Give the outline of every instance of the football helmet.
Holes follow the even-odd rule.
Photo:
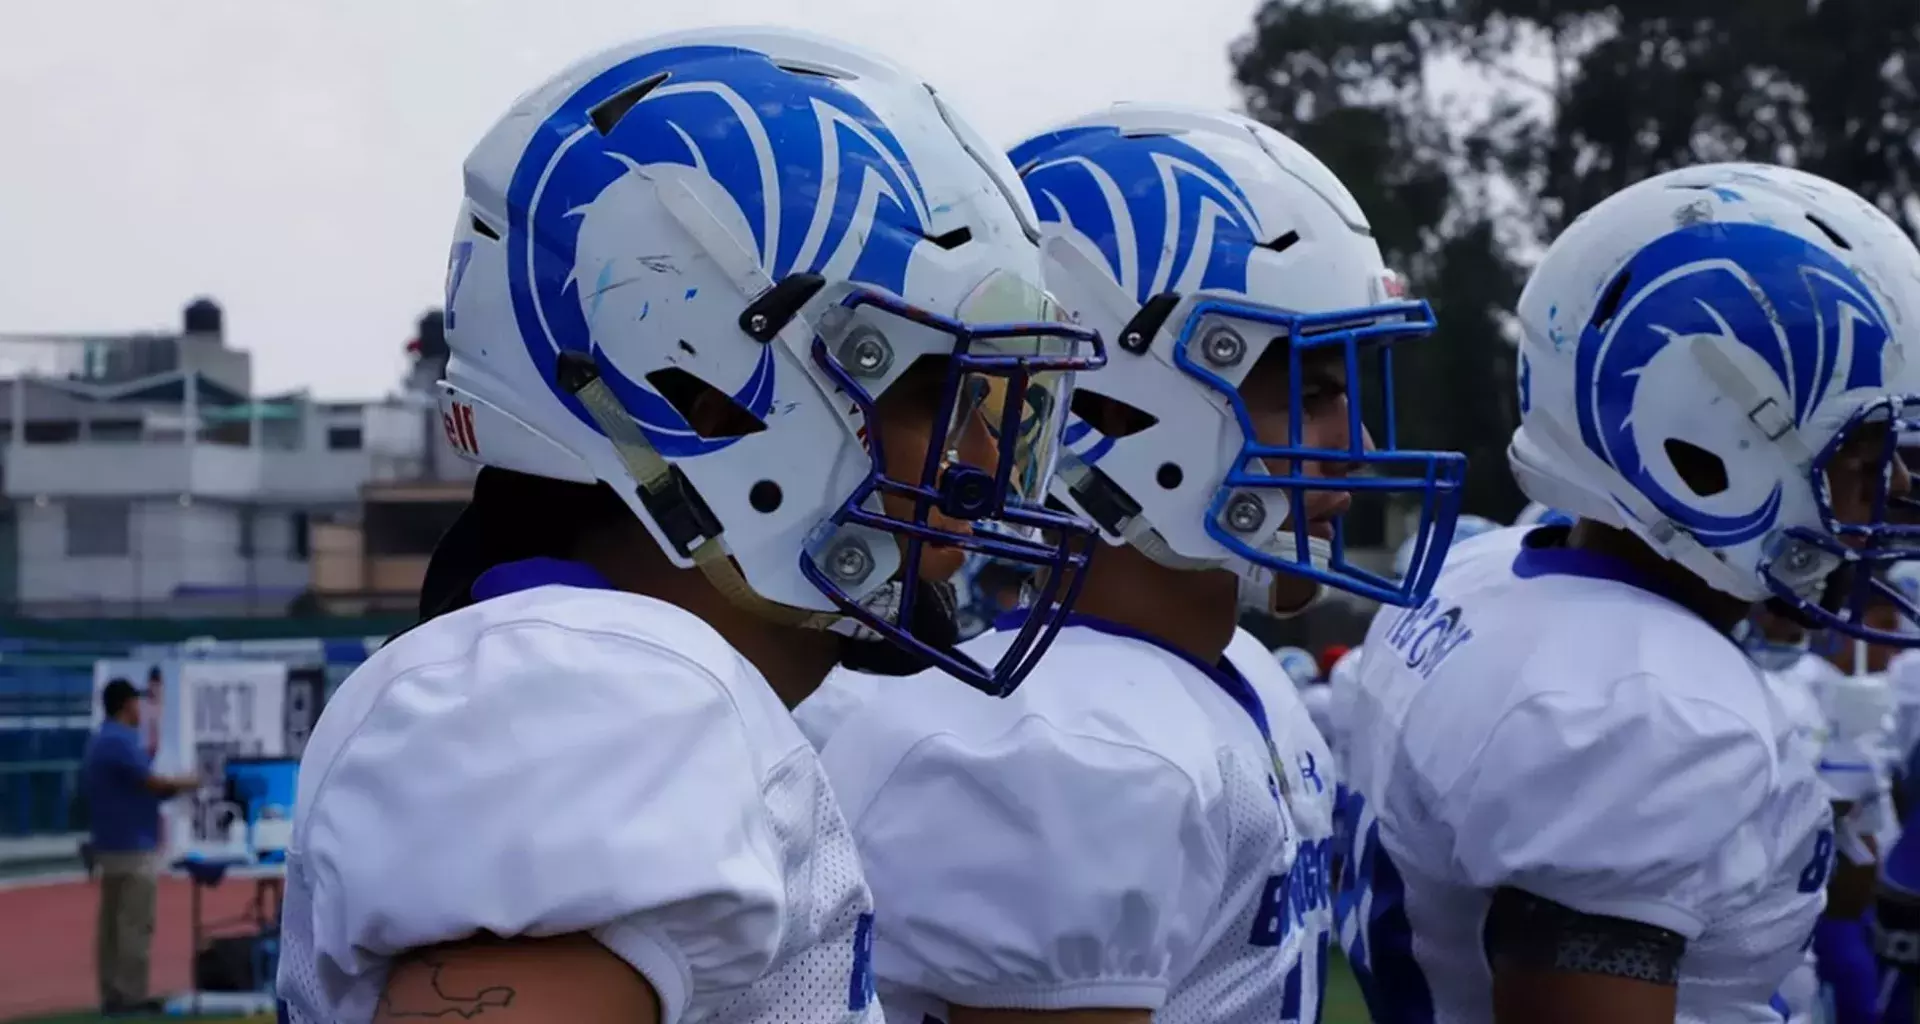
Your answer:
[[[1858,194],[1812,174],[1761,164],[1713,164],[1672,171],[1627,187],[1576,219],[1549,248],[1523,292],[1518,309],[1522,333],[1517,378],[1521,422],[1509,449],[1511,467],[1528,497],[1578,517],[1625,528],[1720,592],[1751,602],[1777,597],[1813,625],[1880,642],[1913,644],[1915,638],[1868,626],[1864,611],[1877,592],[1895,601],[1908,619],[1917,607],[1884,580],[1888,566],[1920,555],[1920,534],[1894,481],[1905,478],[1894,449],[1915,408],[1909,336],[1920,312],[1920,254],[1896,224]],[[1843,522],[1834,511],[1827,470],[1857,432],[1879,481],[1869,522]]]
[[[911,634],[923,545],[938,544],[1063,571],[1082,564],[1092,536],[1077,520],[1043,507],[1075,373],[1101,364],[1104,353],[1094,332],[1064,323],[1042,288],[1033,211],[1010,166],[926,84],[885,60],[840,43],[787,29],[715,29],[660,36],[591,56],[519,99],[470,154],[446,283],[447,367],[440,400],[450,442],[472,461],[537,475],[611,485],[677,567],[698,567],[732,600],[780,622],[844,630],[849,619],[971,683],[1001,694],[1030,666],[1062,618],[1081,573],[1054,571],[1014,649],[998,665],[981,669]],[[884,467],[875,404],[921,357],[944,360],[942,389],[927,398],[935,429],[916,473],[893,477]],[[994,464],[967,465],[952,439],[980,416],[999,439]],[[911,515],[888,515],[883,494],[910,500]]]
[[[1320,666],[1312,654],[1303,648],[1295,646],[1281,646],[1272,650],[1271,655],[1297,687],[1306,687],[1318,681],[1320,677]]]
[[[1425,596],[1452,532],[1466,460],[1457,453],[1400,449],[1394,432],[1392,343],[1428,335],[1435,321],[1427,303],[1406,299],[1402,279],[1388,271],[1354,197],[1325,164],[1279,133],[1239,114],[1125,103],[1035,136],[1012,149],[1013,161],[1041,216],[1046,282],[1077,323],[1098,329],[1114,347],[1108,367],[1077,384],[1106,408],[1128,410],[1120,427],[1070,415],[1053,497],[1098,524],[1108,543],[1133,545],[1160,563],[1184,569],[1228,568],[1263,590],[1276,570],[1297,574],[1377,600],[1406,605]],[[1419,562],[1406,579],[1392,580],[1347,560],[1344,506],[1352,495],[1412,498],[1418,505]],[[1239,389],[1256,363],[1277,346],[1275,357],[1288,360],[1290,444],[1262,444]],[[1347,426],[1338,445],[1312,447],[1302,424],[1310,403],[1344,398]],[[1376,374],[1386,413],[1372,438],[1362,425],[1362,367]],[[1339,381],[1308,380],[1302,358],[1333,353]]]

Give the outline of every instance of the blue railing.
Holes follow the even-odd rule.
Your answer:
[[[94,662],[116,658],[237,657],[325,663],[342,675],[378,645],[377,637],[349,637],[198,642],[175,645],[99,639],[29,639],[0,637],[0,839],[82,832],[88,827],[79,784],[79,767],[93,722]]]
[[[91,726],[94,660],[125,656],[130,645],[90,641],[0,640],[0,838],[84,830],[86,823],[78,785],[78,769]]]

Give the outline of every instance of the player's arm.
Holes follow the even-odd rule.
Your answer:
[[[115,774],[130,784],[136,785],[157,797],[168,798],[197,787],[197,779],[190,776],[172,776],[155,773],[147,756],[134,742],[118,743],[102,747],[100,753]]]
[[[1501,1024],[1550,1020],[1567,1024],[1631,1024],[1673,1021],[1676,1010],[1678,964],[1686,941],[1673,931],[1624,918],[1587,914],[1518,889],[1502,888],[1494,894],[1484,933],[1493,975],[1495,1020]]]
[[[1473,883],[1490,894],[1490,910],[1483,929],[1498,1024],[1669,1024],[1674,1019],[1679,964],[1688,944],[1733,900],[1752,889],[1752,867],[1727,851],[1756,840],[1741,831],[1761,807],[1773,777],[1771,742],[1740,716],[1713,703],[1689,699],[1658,678],[1636,675],[1578,692],[1540,694],[1511,710],[1493,731],[1474,764],[1443,798],[1445,815],[1456,827],[1455,856]]]
[[[171,776],[147,773],[142,780],[142,786],[155,796],[169,798],[194,789],[198,786],[198,778],[191,776]]]
[[[1838,840],[1832,872],[1827,888],[1828,897],[1823,917],[1833,920],[1858,921],[1872,905],[1879,872],[1878,842],[1869,828],[1875,808],[1847,801],[1834,801],[1831,805]]]
[[[698,993],[742,987],[762,975],[777,954],[785,906],[781,848],[766,817],[760,761],[769,752],[754,748],[726,691],[703,669],[630,639],[536,625],[482,638],[467,657],[425,666],[388,682],[344,743],[317,765],[311,744],[303,772],[321,780],[301,804],[289,858],[290,898],[304,893],[315,958],[359,974],[371,953],[398,956],[384,989],[383,1020],[430,1017],[435,995],[474,999],[472,1020],[592,1021],[565,1000],[606,1001],[611,1021],[630,1008],[646,1008],[646,1020],[674,1021]],[[294,1019],[331,1020],[332,1006],[309,1006]],[[798,743],[789,757],[811,757]]]
[[[883,1002],[894,995],[946,1005],[952,1024],[1144,1024],[1165,1000],[1176,964],[1191,962],[1209,915],[1222,898],[1224,861],[1207,806],[1189,774],[1148,749],[1059,727],[1039,716],[994,716],[985,724],[929,700],[888,700],[841,726],[821,757],[849,817],[876,907],[874,967]]]
[[[484,1024],[543,1024],[561,1020],[574,1024],[658,1024],[660,1007],[652,986],[628,964],[590,936],[576,934],[549,938],[477,939],[431,947],[395,959],[372,1024],[402,1024],[429,1020],[480,1021]]]

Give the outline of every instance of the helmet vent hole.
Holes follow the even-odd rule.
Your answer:
[[[470,218],[472,231],[492,241],[498,242],[501,237],[500,232],[478,216],[474,215]]]
[[[1836,246],[1844,250],[1852,250],[1852,245],[1823,220],[1811,213],[1807,213],[1805,218],[1818,229]]]
[[[1076,387],[1071,400],[1071,413],[1108,439],[1120,439],[1142,432],[1156,425],[1159,420],[1151,414],[1120,400]]]
[[[927,240],[943,250],[955,250],[973,240],[970,228],[963,226],[937,236],[927,236]]]
[[[1301,235],[1296,231],[1291,230],[1270,242],[1264,243],[1261,247],[1276,253],[1284,252],[1300,241]]]
[[[1631,279],[1631,271],[1623,269],[1609,284],[1602,294],[1588,325],[1594,329],[1604,328],[1617,313]]]
[[[1726,491],[1729,485],[1726,465],[1718,455],[1691,443],[1677,438],[1668,438],[1663,445],[1666,455],[1683,482],[1699,497],[1710,497]]]
[[[738,438],[764,431],[764,422],[722,390],[714,387],[694,374],[678,367],[669,367],[646,374],[647,382],[688,424],[695,434],[704,439]]]
[[[606,99],[591,109],[589,116],[592,124],[602,137],[610,135],[624,117],[647,95],[670,78],[668,72],[660,72],[636,83]]]
[[[856,76],[844,70],[823,65],[802,63],[790,60],[777,62],[775,66],[781,70],[789,73],[836,80],[854,80]]]

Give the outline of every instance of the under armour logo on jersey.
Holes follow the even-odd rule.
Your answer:
[[[1299,757],[1300,772],[1303,782],[1310,782],[1316,792],[1324,792],[1324,784],[1317,771],[1316,761],[1311,751],[1302,751]]]

